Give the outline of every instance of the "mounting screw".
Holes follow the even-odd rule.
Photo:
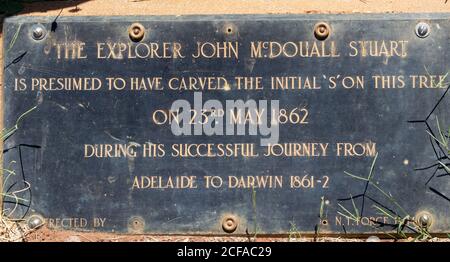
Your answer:
[[[422,38],[426,38],[430,33],[430,27],[427,23],[423,22],[421,22],[417,24],[415,28],[415,33],[418,37]]]
[[[143,39],[145,31],[145,29],[143,25],[139,23],[133,23],[129,28],[128,33],[129,31],[129,36],[132,41],[137,42],[141,41]]]
[[[30,229],[35,229],[43,225],[44,223],[44,218],[41,216],[37,214],[34,214],[27,218],[27,224]]]
[[[237,229],[238,225],[238,220],[236,216],[232,215],[226,215],[222,221],[222,229],[227,233],[232,233]]]
[[[232,35],[236,33],[237,30],[235,25],[231,23],[227,23],[227,25],[226,23],[223,29],[224,33],[228,35]]]
[[[143,233],[143,232],[145,228],[145,221],[142,217],[136,216],[134,216],[130,218],[128,222],[128,228],[129,232],[134,233]]]
[[[35,40],[41,40],[45,37],[46,33],[46,29],[40,24],[36,24],[31,27],[32,32],[32,38]]]
[[[317,39],[321,41],[325,40],[329,35],[330,33],[330,28],[328,24],[324,22],[320,22],[316,24],[314,28],[314,34]]]
[[[432,215],[428,212],[424,211],[420,212],[416,215],[416,221],[418,225],[424,228],[429,228],[431,225],[433,221]]]

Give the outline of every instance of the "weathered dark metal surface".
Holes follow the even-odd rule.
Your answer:
[[[424,212],[432,216],[431,232],[449,232],[450,186],[448,172],[437,162],[448,163],[448,151],[427,134],[427,125],[438,139],[436,116],[442,130],[448,130],[450,123],[449,105],[450,95],[443,98],[445,87],[433,88],[450,69],[450,24],[448,15],[417,15],[261,16],[140,17],[39,18],[35,17],[9,18],[4,25],[4,61],[5,127],[14,126],[22,113],[37,105],[36,109],[22,118],[15,133],[5,141],[4,166],[15,172],[6,182],[7,195],[4,206],[16,217],[43,216],[49,226],[74,229],[138,233],[223,233],[237,228],[233,233],[283,233],[307,232],[358,233],[393,230],[389,225],[376,229],[380,224],[396,222],[375,208],[380,207],[392,216],[398,215],[402,218]],[[151,118],[156,109],[169,109],[176,99],[193,100],[194,91],[171,90],[167,87],[170,77],[224,77],[231,83],[223,90],[202,91],[203,100],[216,99],[225,104],[225,100],[279,100],[280,106],[289,112],[296,107],[308,110],[307,124],[280,124],[278,143],[329,143],[324,156],[319,144],[315,156],[263,156],[266,148],[259,145],[261,136],[213,135],[174,136],[169,125],[156,125]],[[162,43],[181,43],[183,58],[98,58],[109,55],[108,44],[119,42],[135,47],[139,43],[131,41],[128,28],[137,21],[146,29],[141,43],[159,43],[162,52]],[[259,157],[172,157],[172,144],[201,144],[253,143]],[[263,57],[271,55],[264,51],[260,58],[251,58],[251,41],[302,42],[318,46],[312,57]],[[103,87],[94,91],[53,91],[39,90],[38,78],[99,78]],[[133,188],[134,178],[142,176],[159,176],[164,182],[170,177],[195,176],[197,187],[185,189]],[[132,78],[161,77],[165,90],[107,90],[107,77]],[[223,43],[239,41],[239,58],[193,58],[197,42]],[[140,144],[137,157],[86,157],[85,147],[96,144]],[[321,89],[271,90],[271,77],[300,76]],[[282,178],[282,187],[266,188],[241,183],[240,189],[229,182],[230,177]],[[262,77],[263,90],[237,90],[236,77]],[[141,149],[145,143],[165,144],[165,155],[161,157],[143,157]],[[58,59],[57,43],[85,43],[76,60],[62,50]],[[322,20],[332,28],[325,41],[316,40],[313,27]],[[206,188],[204,176],[220,176],[224,184],[218,188]],[[422,21],[430,25],[430,34],[424,38],[416,37],[415,26]],[[358,41],[369,41],[385,48],[363,54]],[[342,80],[347,76],[365,78],[358,87],[344,88]],[[42,40],[33,40],[32,26],[40,23],[47,31]],[[362,156],[344,156],[344,143],[348,143],[358,153],[363,152],[358,143],[367,147]],[[373,168],[373,185],[344,173],[368,177],[375,154],[379,153]],[[346,210],[364,216],[359,223],[353,222]],[[318,57],[332,53],[332,42],[340,57]],[[392,76],[380,82],[375,86],[376,76]],[[27,185],[23,179],[31,185],[30,189],[18,192]],[[353,82],[348,77],[343,83],[348,86]],[[294,189],[290,181],[299,178]],[[173,55],[173,44],[166,51]],[[97,43],[105,43],[100,51]],[[428,120],[424,122],[408,122],[412,120]]]

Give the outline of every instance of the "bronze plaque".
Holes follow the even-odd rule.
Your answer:
[[[131,233],[236,234],[351,233],[414,232],[424,228],[436,233],[449,232],[450,185],[448,132],[450,124],[448,85],[450,53],[450,26],[448,14],[396,15],[287,15],[121,17],[17,17],[7,19],[4,26],[4,100],[5,127],[19,127],[6,138],[4,151],[5,209],[18,218],[43,220],[52,228]]]

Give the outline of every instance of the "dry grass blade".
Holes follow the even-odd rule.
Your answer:
[[[440,161],[437,161],[441,164],[440,165],[444,166],[443,167],[446,171],[446,172],[450,173],[450,167],[447,166],[447,165]]]
[[[37,108],[37,106],[35,106],[25,112],[21,115],[19,117],[16,121],[15,125],[12,127],[11,128],[2,130],[1,137],[1,139],[5,139],[12,135],[14,132],[18,130],[19,126],[19,124],[23,118]]]
[[[438,143],[444,147],[448,148],[447,147],[449,146],[445,144],[443,143],[445,142],[441,141],[431,134],[432,133],[427,130],[425,131]]]
[[[32,232],[33,230],[29,228],[23,220],[13,219],[12,218],[17,209],[18,206],[24,202],[28,202],[30,200],[17,196],[20,194],[29,190],[31,185],[27,181],[23,181],[24,187],[18,189],[10,192],[0,192],[1,201],[0,202],[1,206],[0,219],[0,242],[4,242],[6,241],[10,242],[23,241],[26,235]],[[19,116],[14,126],[10,128],[3,129],[1,133],[1,139],[4,140],[11,136],[19,129],[19,125],[25,116],[26,116],[37,108],[36,105]],[[0,173],[0,180],[2,181],[1,188],[4,189],[10,178],[16,175],[16,174],[12,166],[16,161],[12,161],[7,168],[1,168]],[[5,208],[3,205],[3,198],[10,198],[15,205],[11,208]],[[4,180],[3,178],[3,174],[7,174]],[[20,26],[18,30],[16,33],[20,30]]]
[[[367,181],[367,178],[362,177],[354,175],[346,171],[344,171],[345,174],[353,178],[365,181]]]
[[[348,213],[346,214],[341,213],[343,212],[337,211],[338,213],[339,214],[347,218],[348,219],[352,220],[356,222],[359,222],[359,216],[358,214],[356,215],[351,212],[342,205],[339,202],[338,205],[345,213]]]

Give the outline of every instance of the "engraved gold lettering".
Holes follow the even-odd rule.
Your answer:
[[[297,42],[291,41],[284,42],[268,41],[259,41],[253,42],[253,40],[250,44],[250,54],[251,58],[272,58],[285,57],[289,58],[298,57],[340,57],[338,50],[334,41],[326,42],[315,42],[301,41]]]
[[[189,189],[193,189],[197,188],[197,176],[135,176],[133,179],[133,183],[131,189]]]
[[[375,156],[377,152],[376,147],[376,143],[371,142],[368,142],[364,143],[336,143],[336,155],[339,156],[351,157],[355,156],[358,157],[362,156],[373,157]]]
[[[73,42],[57,43],[55,43],[57,59],[73,60],[76,59],[87,59],[87,55],[84,50],[85,46],[85,42],[74,41]]]
[[[350,41],[348,45],[350,50],[348,54],[350,57],[360,56],[361,57],[399,57],[403,58],[407,57],[407,47],[408,41],[401,40],[379,41],[375,40],[373,41]]]
[[[84,228],[88,226],[88,220],[85,218],[73,217],[70,217],[66,218],[49,218],[47,219],[47,223],[50,228]]]
[[[173,90],[186,91],[191,91],[212,90],[224,90],[226,86],[229,86],[226,77],[173,77],[168,80],[168,85],[169,89]]]
[[[282,188],[283,182],[283,176],[274,176],[266,175],[264,176],[229,176],[228,179],[228,187],[231,188]]]
[[[163,42],[159,43],[153,42],[128,43],[120,42],[97,42],[97,59],[125,59],[123,58],[131,59],[165,59],[184,58],[185,56],[182,51],[182,45],[177,42]]]
[[[317,83],[316,78],[315,76],[311,77],[289,76],[276,77],[272,76],[271,79],[271,89],[274,90],[289,90],[312,89],[321,89],[321,86]]]
[[[233,58],[237,59],[239,56],[239,42],[214,42],[216,43],[208,42],[197,42],[197,47],[196,52],[191,56],[194,58]]]
[[[329,144],[327,143],[285,143],[281,144],[276,144],[268,145],[265,152],[264,156],[279,157],[318,157],[327,156],[329,152],[327,152]]]
[[[134,143],[127,144],[84,144],[84,158],[105,158],[136,157],[137,155],[136,149],[141,145]],[[106,135],[112,136],[110,133]]]
[[[207,158],[214,157],[257,157],[258,155],[255,148],[255,144],[251,143],[222,144],[208,144],[172,144],[172,157],[184,157],[188,158],[207,157]]]
[[[102,81],[98,78],[31,78],[31,91],[60,91],[64,90],[81,91],[95,91],[99,90],[102,86]]]
[[[412,88],[417,88],[421,89],[423,88],[427,89],[432,88],[440,88],[442,89],[447,88],[446,81],[447,74],[444,75],[410,75],[409,77],[411,81],[412,85]]]
[[[400,75],[400,76],[391,75],[393,76],[377,75],[375,75],[371,77],[374,81],[374,85],[375,89],[400,89],[405,87],[405,81],[404,76]]]

